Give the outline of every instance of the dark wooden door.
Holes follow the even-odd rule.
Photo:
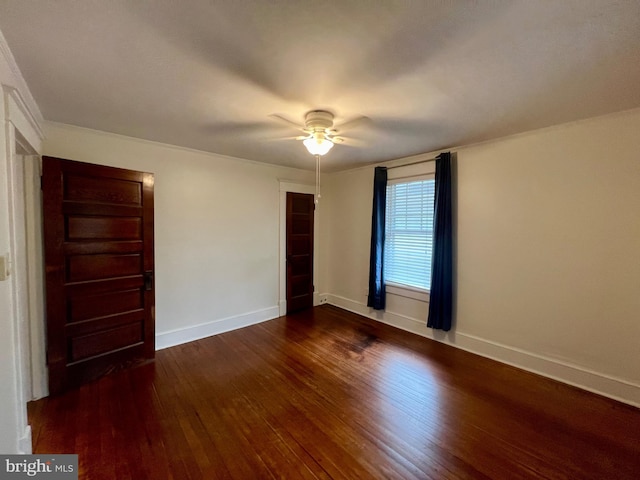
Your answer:
[[[314,287],[313,283],[314,217],[314,195],[288,192],[287,193],[286,238],[287,272],[286,283],[287,287],[287,314],[313,306],[313,299]]]
[[[43,202],[46,280],[47,354],[50,394],[56,394],[110,372],[155,357],[153,198],[154,178],[152,174],[95,165],[43,156]]]

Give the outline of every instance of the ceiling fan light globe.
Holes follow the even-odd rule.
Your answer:
[[[313,138],[309,138],[303,141],[304,146],[305,146],[310,154],[315,155],[325,155],[333,146],[333,142],[327,139]]]

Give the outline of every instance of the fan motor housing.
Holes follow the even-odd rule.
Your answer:
[[[315,110],[307,113],[305,117],[305,125],[306,129],[311,129],[313,130],[320,129],[324,130],[329,129],[333,126],[333,114],[329,112],[321,110]]]

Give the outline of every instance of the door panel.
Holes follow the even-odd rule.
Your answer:
[[[43,193],[47,310],[47,340],[50,392],[56,394],[116,369],[153,358],[155,353],[154,290],[152,282],[154,266],[153,249],[153,174],[95,165],[43,156]]]
[[[71,296],[69,298],[69,322],[75,322],[89,320],[105,316],[123,312],[127,312],[144,308],[144,297],[138,288],[131,290],[118,290],[100,294]]]
[[[287,192],[286,236],[287,270],[287,314],[298,310],[313,307],[313,258],[314,195],[306,194]]]
[[[75,255],[67,257],[67,278],[69,282],[73,282],[99,279],[113,277],[120,277],[134,275],[142,270],[142,256],[138,254],[117,255],[113,254],[103,254],[101,255]]]
[[[140,218],[132,218],[73,216],[69,215],[67,219],[68,224],[67,229],[67,234],[68,240],[97,240],[101,239],[112,240],[139,240],[142,236],[142,226]]]
[[[81,336],[75,336],[71,338],[71,361],[78,361],[119,348],[143,343],[143,330],[141,322],[136,322],[125,325]]]
[[[67,201],[76,201],[94,203],[103,203],[140,206],[142,200],[141,183],[124,179],[118,179],[102,178],[91,175],[73,174],[69,174],[64,181],[64,199]]]

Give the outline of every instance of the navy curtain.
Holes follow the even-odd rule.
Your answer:
[[[385,307],[385,287],[383,277],[383,267],[385,232],[386,197],[387,175],[387,171],[386,167],[376,167],[374,175],[374,184],[372,218],[371,243],[370,258],[369,291],[367,305],[377,310],[383,310]]]
[[[434,223],[432,271],[428,319],[427,326],[434,329],[440,329],[446,331],[450,330],[452,323],[453,299],[453,243],[451,155],[447,152],[439,155],[436,159],[435,188]]]

